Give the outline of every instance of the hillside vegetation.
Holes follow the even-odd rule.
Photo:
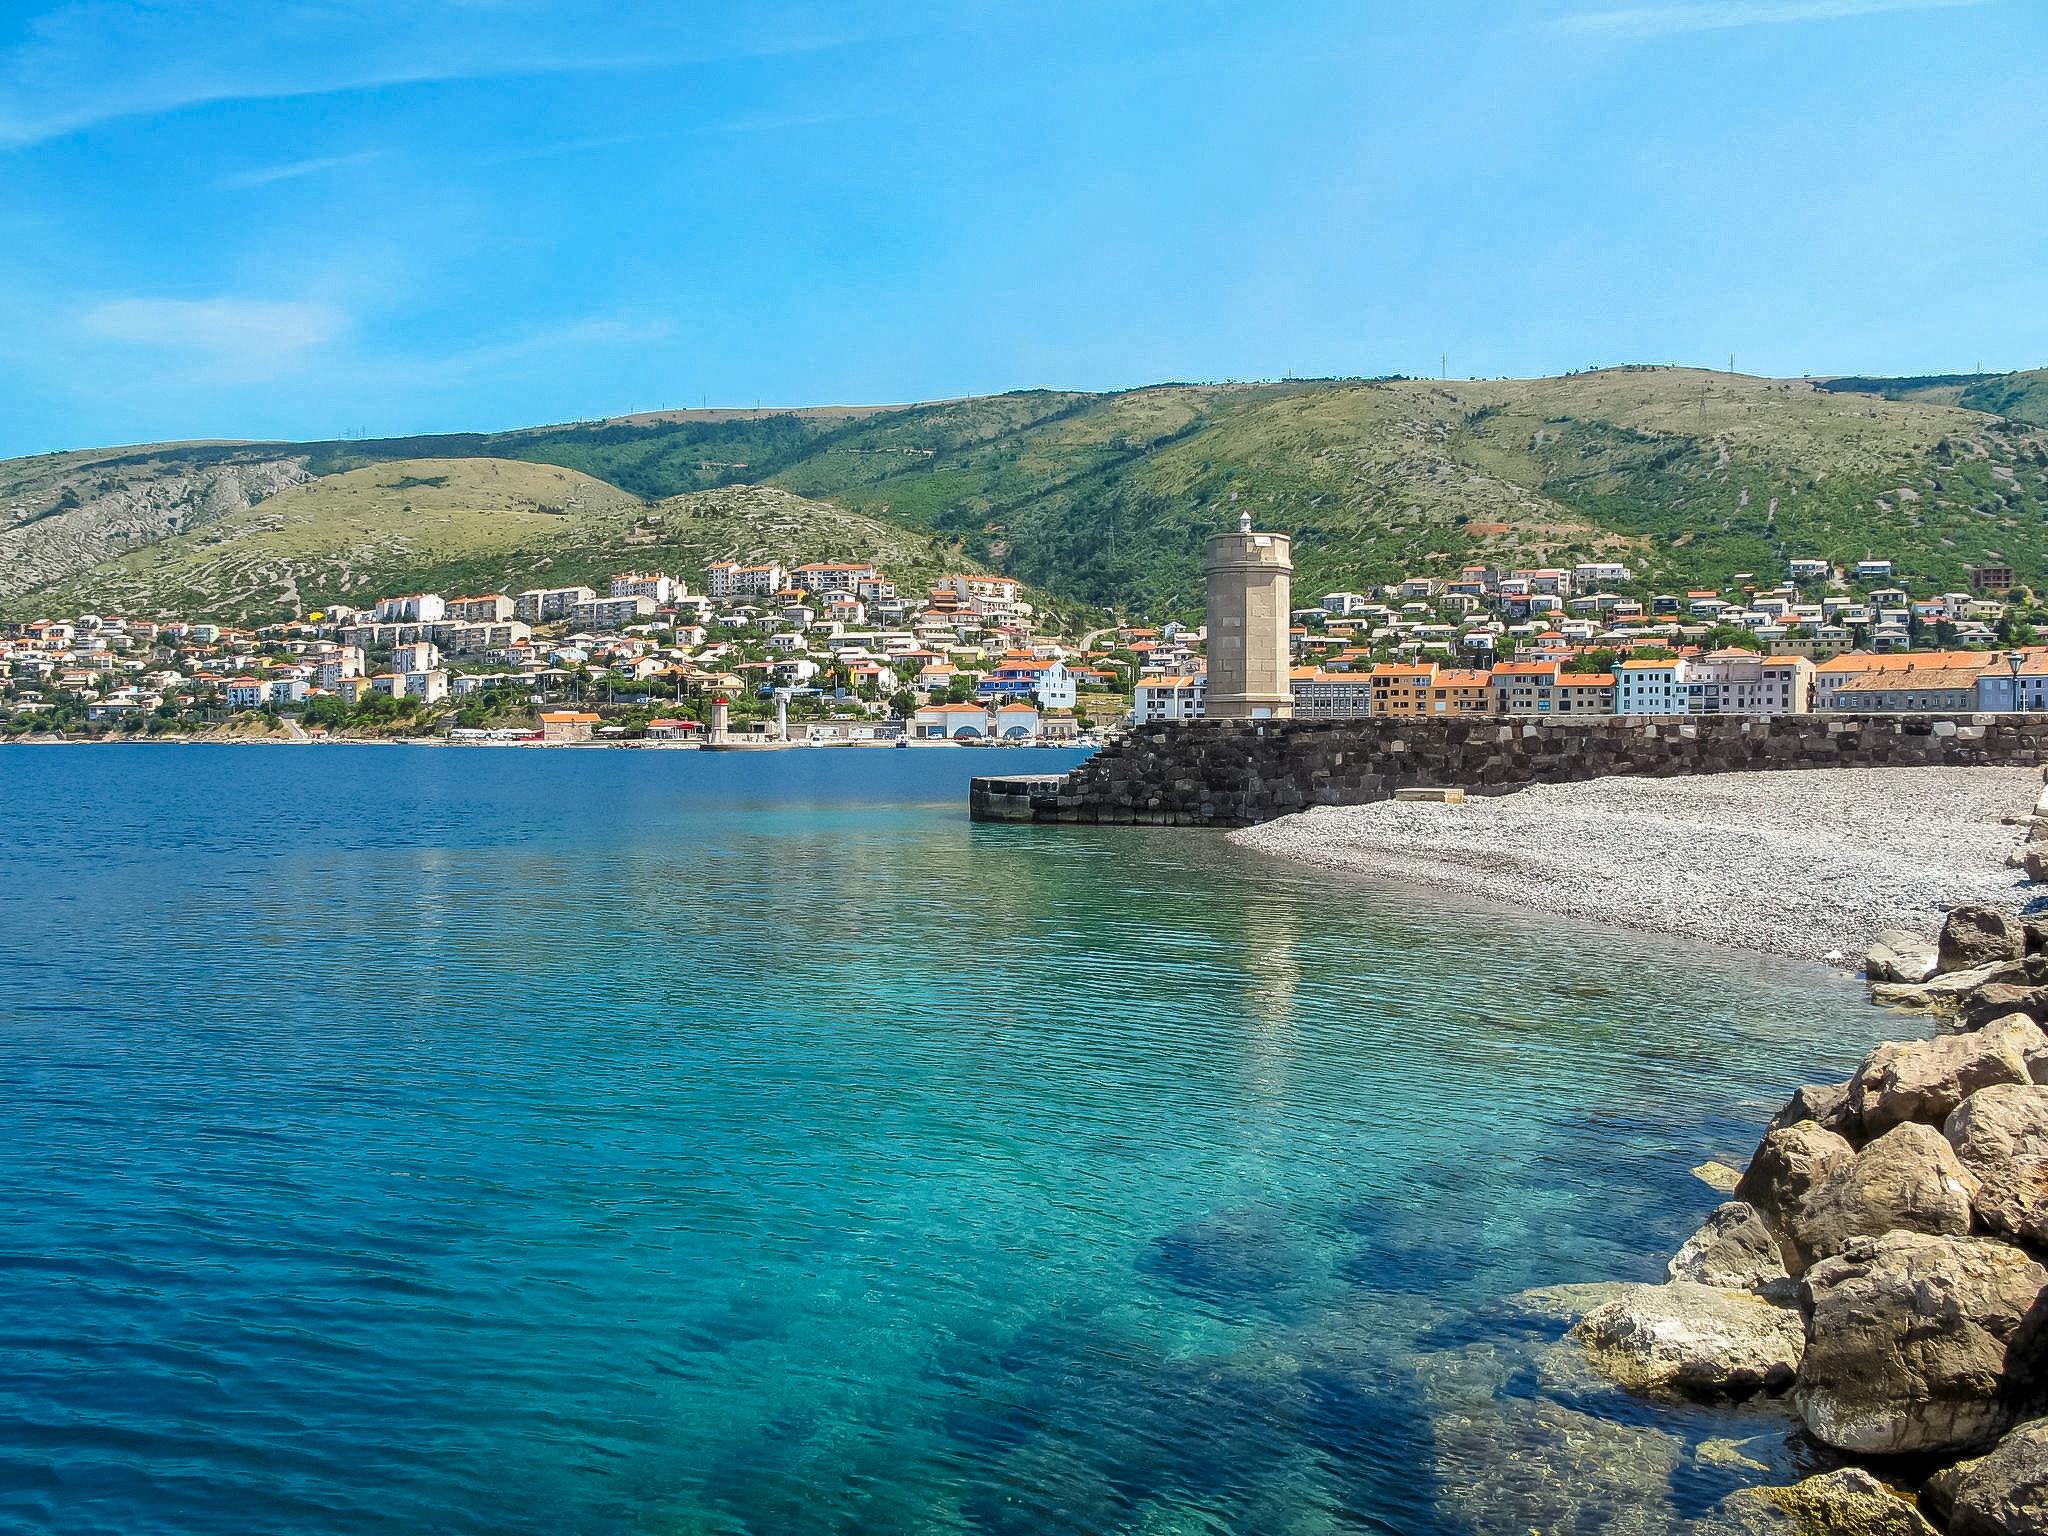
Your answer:
[[[550,465],[484,458],[399,460],[325,476],[37,591],[33,598],[43,611],[68,612],[96,608],[140,614],[200,614],[241,622],[305,613],[335,601],[363,602],[380,594],[425,589],[454,594],[585,583],[603,589],[606,578],[628,565],[694,572],[713,558],[753,560],[825,557],[872,559],[912,579],[935,574],[957,554],[928,537],[770,487],[734,487],[647,502],[587,475]]]
[[[1522,381],[1325,380],[1246,385],[1165,385],[1108,395],[1044,390],[888,409],[687,413],[487,434],[295,445],[191,445],[0,464],[0,487],[21,482],[32,516],[0,531],[35,547],[32,573],[0,587],[9,614],[89,598],[111,608],[140,597],[242,608],[361,593],[366,582],[442,587],[508,584],[666,561],[683,572],[710,546],[776,543],[742,525],[771,502],[746,502],[714,532],[672,499],[772,486],[803,500],[790,556],[854,553],[813,542],[832,517],[832,538],[892,542],[903,577],[950,563],[986,563],[1074,601],[1160,617],[1198,603],[1203,540],[1247,508],[1261,525],[1296,534],[1301,588],[1315,592],[1459,565],[1620,558],[1656,585],[1723,584],[1741,571],[1773,576],[1790,555],[1890,556],[1913,585],[1953,589],[1975,562],[2013,563],[2024,582],[2048,583],[2048,373],[1886,380],[1786,381],[1682,369],[1633,367]],[[111,475],[168,488],[258,471],[307,484],[190,505],[158,560],[140,520],[94,560],[91,530],[54,502]],[[375,504],[362,531],[314,553],[292,546],[291,526],[344,527],[354,502]],[[410,515],[392,475],[449,482],[412,490]],[[515,483],[512,464],[573,478]],[[474,483],[453,466],[497,463]]]

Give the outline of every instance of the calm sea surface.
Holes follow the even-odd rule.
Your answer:
[[[1502,1299],[1539,1282],[1648,1276],[1715,1198],[1686,1171],[1706,1155],[1745,1156],[1767,1105],[1798,1081],[1843,1074],[1880,1019],[1824,971],[1467,906],[1262,861],[1203,833],[972,826],[963,813],[969,775],[1066,766],[1052,751],[806,751],[772,754],[137,746],[0,749],[0,1528],[9,1532],[1487,1532],[1693,1519],[1744,1478],[1730,1451],[1776,1467],[1797,1456],[1772,1412],[1648,1414],[1573,1372],[1555,1334]]]

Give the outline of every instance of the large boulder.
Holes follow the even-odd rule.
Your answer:
[[[2038,1052],[2045,1039],[2039,1027],[2023,1016],[2011,1015],[1976,1031],[1921,1041],[1891,1042],[1878,1046],[1866,1057],[1850,1081],[1849,1107],[1865,1135],[1876,1135],[1908,1120],[1940,1126],[1966,1096],[1996,1083],[2031,1083],[2030,1056]]]
[[[1714,1287],[1785,1295],[1789,1290],[1789,1279],[1778,1240],[1755,1208],[1743,1202],[1730,1200],[1717,1208],[1668,1263],[1668,1278]]]
[[[1570,1331],[1596,1368],[1629,1390],[1653,1393],[1673,1392],[1698,1397],[1741,1396],[1786,1389],[1798,1370],[1804,1335],[1799,1312],[1746,1291],[1729,1290],[1681,1281],[1639,1287],[1585,1315]]]
[[[1943,1133],[1977,1184],[1972,1204],[1987,1229],[2006,1234],[2030,1246],[2048,1250],[2048,1086],[2001,1084],[1982,1089],[1963,1101],[1948,1118]]]
[[[2038,1419],[2012,1430],[1989,1454],[1941,1470],[1928,1479],[1922,1499],[1953,1536],[2035,1536],[2048,1531],[2048,1419]]]
[[[1938,949],[1933,942],[1904,930],[1886,929],[1878,933],[1866,954],[1865,973],[1868,980],[1898,983],[1921,983],[1935,975],[1939,967]]]
[[[1814,1437],[1843,1451],[1865,1455],[1963,1451],[1987,1443],[2012,1422],[2015,1402],[2027,1391],[2041,1327],[2041,1294],[2048,1272],[2016,1247],[1990,1239],[1893,1232],[1880,1237],[1853,1239],[1844,1251],[1811,1267],[1801,1288],[1801,1309],[1807,1320],[1806,1350],[1793,1392],[1793,1404]]]
[[[1802,1246],[1807,1264],[1842,1251],[1853,1237],[1878,1237],[1895,1229],[1958,1236],[1971,1230],[1972,1200],[1979,1186],[1940,1131],[1917,1122],[1907,1122],[1866,1144],[1836,1177],[1815,1191],[1792,1234]]]
[[[1988,983],[1999,981],[2021,981],[2029,978],[2024,961],[2007,960],[1937,975],[1923,984],[1872,982],[1870,988],[1872,1001],[1887,1006],[1941,1013],[1952,1010],[1962,996]]]
[[[1789,1486],[1741,1489],[1727,1500],[1726,1509],[1742,1530],[1764,1536],[1902,1536],[1934,1536],[1933,1528],[1914,1506],[1862,1468],[1842,1468]]]
[[[2010,1015],[2019,1014],[2036,1021],[2048,1016],[2048,987],[2033,982],[1996,981],[1986,983],[1956,999],[1953,1011],[1953,1027],[1959,1031],[1976,1030]]]
[[[2025,932],[2017,915],[1988,903],[1971,903],[1951,909],[1944,923],[1938,945],[1939,969],[1944,972],[1964,970],[2002,961],[2019,959],[2025,952]]]
[[[1767,1132],[1734,1194],[1734,1199],[1754,1208],[1778,1239],[1787,1273],[1797,1276],[1810,1261],[1814,1240],[1820,1230],[1827,1192],[1854,1162],[1855,1150],[1845,1138],[1808,1119]]]
[[[1838,1084],[1804,1085],[1797,1090],[1769,1123],[1767,1130],[1776,1130],[1805,1121],[1810,1121],[1854,1141],[1856,1132],[1853,1118],[1849,1112],[1849,1084],[1845,1081]]]

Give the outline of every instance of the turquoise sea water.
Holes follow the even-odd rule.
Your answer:
[[[1768,1107],[1796,1082],[1841,1073],[1880,1028],[1846,983],[1822,971],[1439,900],[1262,860],[1201,832],[971,826],[966,777],[1069,763],[1049,751],[655,753],[138,746],[0,750],[0,1528],[20,1532],[1492,1532],[1694,1517],[1741,1479],[1711,1442],[1735,1436],[1768,1465],[1798,1457],[1772,1412],[1653,1414],[1576,1377],[1505,1295],[1544,1281],[1646,1277],[1716,1198],[1686,1172],[1706,1155],[1744,1156]]]

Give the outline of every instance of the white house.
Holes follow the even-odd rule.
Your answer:
[[[917,739],[953,740],[986,737],[991,729],[989,714],[981,705],[961,703],[925,704],[916,710],[911,719],[910,734]]]
[[[1042,724],[1038,707],[1019,701],[1002,705],[995,712],[994,734],[1000,740],[1030,740],[1037,738]]]

